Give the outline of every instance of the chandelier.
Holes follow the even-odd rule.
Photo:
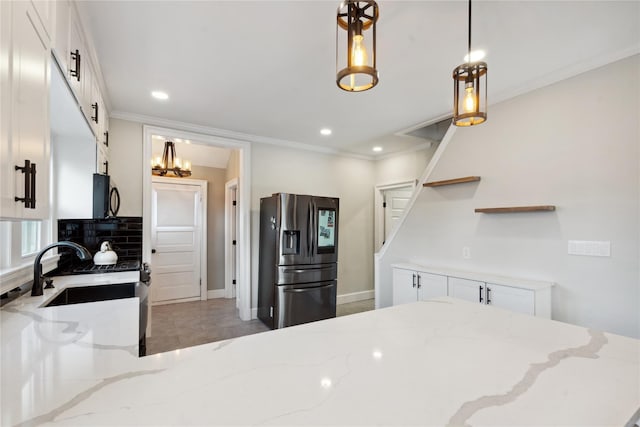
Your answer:
[[[191,176],[191,163],[188,161],[184,161],[184,165],[179,157],[176,156],[175,143],[171,141],[165,141],[163,153],[162,157],[157,157],[152,160],[152,174],[160,176],[188,177]]]

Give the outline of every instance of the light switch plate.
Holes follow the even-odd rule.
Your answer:
[[[591,256],[610,257],[610,241],[592,241],[572,240],[568,240],[568,254],[572,255]]]

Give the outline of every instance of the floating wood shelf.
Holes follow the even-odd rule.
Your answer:
[[[449,185],[480,181],[482,177],[478,176],[470,176],[466,177],[458,178],[453,179],[437,181],[428,182],[423,184],[423,187],[435,187]]]
[[[537,206],[531,206],[511,207],[489,208],[476,208],[475,211],[477,213],[516,213],[525,212],[548,211],[555,211],[556,207],[553,205],[539,205]]]

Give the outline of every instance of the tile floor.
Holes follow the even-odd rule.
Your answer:
[[[259,320],[241,321],[237,315],[234,299],[219,298],[209,300],[156,306],[152,307],[152,320],[153,336],[147,339],[147,355],[243,336],[270,330]],[[374,309],[374,299],[337,305],[337,316],[353,314]]]

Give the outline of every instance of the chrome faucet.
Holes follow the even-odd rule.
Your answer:
[[[83,246],[70,241],[59,241],[51,244],[42,249],[35,258],[34,265],[34,275],[31,296],[39,296],[43,295],[43,280],[41,263],[41,259],[48,250],[57,247],[69,247],[75,249],[77,255],[79,259],[84,261],[92,259],[89,251]]]

